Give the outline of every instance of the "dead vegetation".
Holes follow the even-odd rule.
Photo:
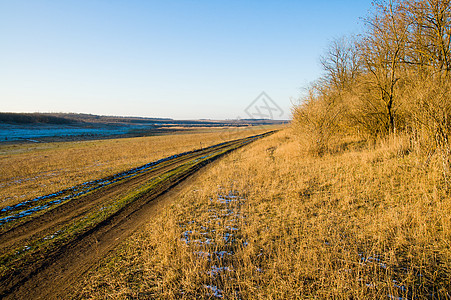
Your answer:
[[[85,299],[194,299],[224,298],[229,299],[303,299],[307,298],[336,299],[446,299],[450,297],[451,242],[451,204],[448,191],[442,188],[444,181],[439,159],[432,159],[428,166],[423,165],[421,157],[407,151],[408,139],[392,139],[369,146],[352,143],[355,147],[332,155],[326,154],[319,158],[299,153],[299,143],[291,131],[285,130],[231,154],[205,171],[192,186],[187,187],[184,194],[133,236],[114,253],[105,259],[86,276],[75,297]]]
[[[451,2],[442,0],[395,1],[376,1],[372,15],[366,19],[367,31],[362,37],[350,40],[337,40],[322,59],[325,75],[314,84],[298,106],[294,106],[292,127],[231,154],[208,168],[184,194],[163,211],[90,271],[74,290],[74,298],[93,299],[309,299],[451,299],[451,256],[450,139]]]
[[[257,127],[213,130],[200,130],[194,133],[109,140],[59,143],[5,145],[0,147],[0,208],[11,205],[40,196],[53,193],[61,190],[87,181],[105,177],[166,157],[183,152],[210,146],[224,141],[261,133],[268,131],[268,126]]]
[[[451,57],[451,5],[449,1],[439,0],[391,1],[375,1],[371,15],[365,19],[366,32],[358,38],[343,38],[335,40],[322,58],[324,74],[309,90],[309,92],[293,110],[293,123],[299,134],[308,134],[312,137],[307,141],[311,151],[321,155],[345,136],[356,136],[373,141],[395,135],[409,135],[416,145],[422,145],[417,149],[427,156],[432,152],[442,157],[447,164],[449,160],[450,107]]]
[[[321,60],[325,74],[312,85],[299,105],[294,106],[292,128],[267,138],[229,156],[211,168],[179,199],[160,216],[152,221],[87,276],[76,298],[122,299],[131,298],[185,299],[199,298],[254,299],[450,299],[451,282],[450,151],[450,121],[451,3],[447,1],[418,0],[376,1],[371,15],[366,20],[366,32],[362,37],[336,40]]]
[[[321,60],[325,72],[293,109],[292,129],[277,133],[229,156],[213,166],[160,216],[152,220],[86,277],[75,298],[87,299],[125,299],[129,298],[168,299],[311,299],[451,299],[451,280],[450,151],[450,122],[451,2],[426,0],[401,1],[376,1],[371,15],[365,20],[366,32],[361,37],[336,40]]]

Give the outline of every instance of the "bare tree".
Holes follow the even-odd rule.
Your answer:
[[[324,78],[329,84],[333,88],[339,93],[340,93],[353,87],[360,72],[360,66],[357,47],[353,39],[343,37],[338,39],[333,40],[325,54],[320,59],[321,64],[325,73]]]
[[[449,78],[451,69],[451,0],[418,0],[410,1],[404,0],[402,6],[403,15],[413,24],[413,29],[411,32],[409,49],[413,52],[412,57],[416,58],[410,62],[420,64],[421,66],[431,68],[434,74],[438,74],[443,78]]]
[[[409,31],[409,25],[404,18],[400,17],[400,4],[389,0],[389,2],[379,2],[375,3],[376,11],[375,15],[367,20],[368,32],[359,45],[362,64],[367,75],[365,83],[370,93],[367,101],[381,103],[373,103],[371,106],[378,108],[382,106],[382,110],[373,112],[373,115],[383,119],[383,127],[380,131],[383,133],[394,133],[396,124],[395,120],[396,104],[395,87],[401,77],[404,65],[406,47]]]

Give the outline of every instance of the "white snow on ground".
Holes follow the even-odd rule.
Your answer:
[[[365,267],[375,268],[387,269],[387,264],[383,262],[383,260],[376,255],[371,256],[367,256],[363,255],[365,254],[359,253],[360,259],[359,264]],[[404,285],[400,284],[395,280],[393,280],[393,287],[395,287],[401,294],[407,292],[407,288]],[[375,282],[371,282],[369,283],[365,283],[365,287],[373,289],[377,288],[377,284],[373,283]],[[391,299],[402,300],[408,299],[406,298],[400,297],[389,294],[386,296]],[[363,279],[359,278],[358,281],[363,281]]]
[[[189,154],[210,149],[218,148],[225,144],[229,143],[231,141],[221,143],[204,148],[177,154],[155,161],[133,169],[104,178],[83,183],[61,191],[51,194],[38,197],[33,199],[27,200],[15,205],[5,207],[0,210],[0,226],[9,222],[28,216],[32,214],[49,208],[57,204],[60,204],[68,200],[82,195],[97,189],[110,185],[119,181],[148,171],[154,168],[158,164]],[[226,204],[236,200],[234,195],[219,198],[218,201],[223,204]],[[263,136],[264,135],[255,135],[247,138],[241,141],[241,145],[247,144]],[[205,155],[204,158],[208,157],[213,154]],[[208,243],[210,241],[203,241]]]
[[[224,298],[223,291],[220,286],[213,285],[214,279],[224,273],[234,274],[235,270],[232,264],[234,254],[232,250],[234,245],[237,241],[236,238],[240,231],[238,219],[242,217],[240,211],[240,206],[246,202],[244,198],[236,195],[233,191],[228,193],[219,195],[215,198],[211,198],[207,212],[210,213],[210,220],[206,221],[206,224],[200,224],[195,221],[188,221],[180,226],[189,228],[182,233],[181,240],[189,247],[193,248],[193,252],[197,255],[199,259],[206,259],[210,265],[210,270],[206,272],[210,277],[212,282],[206,282],[203,286],[206,290],[206,295],[211,297],[220,298]],[[210,227],[212,223],[219,225],[222,233],[218,234],[217,230]],[[214,245],[215,251],[209,252],[205,245]],[[245,240],[242,244],[245,246],[248,244]],[[201,246],[202,250],[198,250]]]
[[[220,285],[214,285],[215,281],[216,277],[226,274],[230,277],[236,270],[232,264],[234,254],[230,248],[238,242],[236,238],[240,232],[240,228],[238,220],[244,218],[239,208],[246,200],[245,198],[238,196],[233,191],[226,194],[221,194],[214,198],[210,198],[210,206],[205,210],[209,213],[210,219],[203,224],[193,220],[180,225],[186,229],[182,234],[181,240],[189,247],[193,249],[193,253],[197,255],[198,259],[207,260],[210,266],[210,270],[206,272],[212,278],[211,282],[204,282],[207,296],[219,298],[224,298],[223,291]],[[360,253],[359,265],[384,270],[388,268],[387,264],[380,255],[367,255]],[[411,298],[400,297],[396,295],[405,295],[408,291],[407,287],[393,279],[393,287],[398,291],[395,295],[387,294],[387,298],[397,300],[406,300]],[[378,284],[374,282],[364,282],[362,278],[359,279],[368,289],[378,289]],[[216,229],[209,227],[212,223],[221,227]],[[243,247],[247,246],[247,241],[241,241]],[[208,250],[212,248],[205,245],[213,245],[214,251]],[[257,272],[263,272],[262,268],[257,268]],[[349,269],[345,271],[351,272],[353,270]],[[326,242],[327,247],[331,244]],[[218,231],[223,233],[218,235]]]
[[[212,294],[207,293],[208,296],[213,296],[217,298],[223,298],[223,294],[222,296],[223,291],[215,286],[209,285],[204,285],[204,287],[212,291]]]
[[[9,222],[28,216],[32,214],[49,208],[55,205],[60,204],[71,199],[85,194],[92,191],[112,184],[124,179],[129,178],[148,171],[152,169],[157,165],[175,158],[180,157],[197,151],[199,150],[194,150],[170,156],[144,165],[109,177],[86,182],[58,192],[42,196],[29,200],[24,201],[15,205],[5,207],[0,210],[0,226]]]

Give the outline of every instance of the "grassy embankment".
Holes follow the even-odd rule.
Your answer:
[[[171,299],[181,298],[272,299],[318,298],[357,299],[449,299],[451,271],[451,201],[443,177],[439,160],[426,163],[423,158],[408,150],[407,144],[400,138],[380,143],[374,147],[361,143],[335,154],[321,157],[312,157],[300,151],[299,144],[289,130],[284,130],[233,153],[211,166],[158,216],[150,219],[148,225],[134,235],[115,252],[101,262],[96,270],[91,271],[79,285],[75,298],[100,299],[150,298]]]
[[[200,129],[192,133],[136,138],[94,141],[32,144],[0,145],[0,208],[64,189],[87,181],[108,176],[166,157],[179,153],[213,145],[227,140],[236,139],[270,130],[270,125],[252,128],[210,129]]]

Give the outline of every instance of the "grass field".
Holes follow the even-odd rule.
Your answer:
[[[193,184],[184,188],[184,193],[133,235],[115,251],[105,258],[74,287],[74,298],[91,299],[209,299],[213,298],[242,299],[449,299],[451,287],[451,203],[448,189],[438,161],[427,161],[412,152],[406,151],[406,143],[399,137],[372,146],[356,142],[338,153],[317,158],[305,154],[291,131],[287,129],[235,152],[204,170]]]
[[[193,151],[181,153],[100,180],[92,181],[43,197],[8,207],[0,211],[0,297],[7,299],[67,299],[67,288],[106,254],[125,239],[147,220],[149,214],[155,214],[154,208],[176,185],[209,163],[228,153],[275,132],[269,131],[261,135],[255,135],[240,139],[236,139]],[[50,278],[59,278],[56,284]]]
[[[261,133],[274,127],[266,126],[246,128],[200,129],[185,133],[146,137],[93,141],[87,141],[52,143],[0,145],[0,209],[6,206],[13,205],[26,200],[52,193],[91,180],[107,176],[163,158],[179,153],[213,145],[224,141]]]

